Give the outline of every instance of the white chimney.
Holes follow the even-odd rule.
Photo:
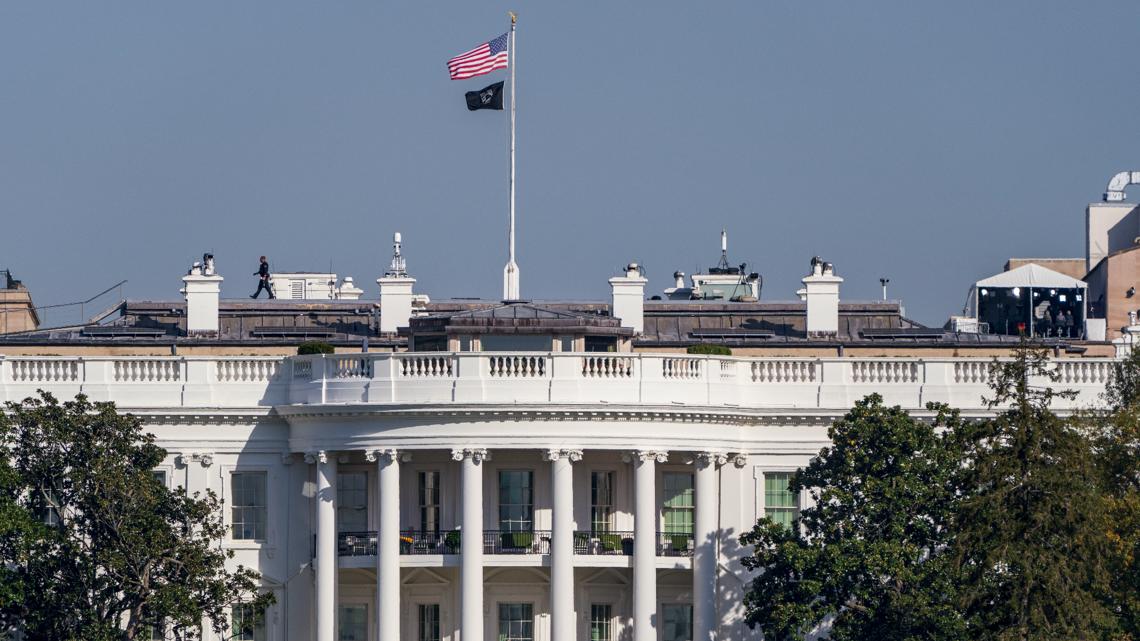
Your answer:
[[[380,332],[385,334],[397,332],[398,328],[408,326],[412,315],[414,278],[408,277],[405,261],[401,253],[402,238],[400,232],[395,232],[393,244],[393,257],[388,272],[376,281],[380,287]]]
[[[677,289],[681,289],[685,287],[684,279],[685,273],[681,271],[674,272],[675,286]]]
[[[182,291],[186,299],[187,333],[192,336],[217,336],[219,329],[219,308],[220,288],[223,278],[215,273],[213,255],[205,254],[201,263],[195,262],[186,276],[182,278],[184,285]]]
[[[839,323],[839,287],[843,279],[835,275],[832,265],[815,256],[811,261],[812,269],[810,274],[802,279],[807,310],[806,315],[806,330],[809,338],[833,337],[837,335]]]
[[[346,276],[337,290],[337,298],[341,300],[359,300],[364,291],[354,285],[354,279],[350,276]]]
[[[642,276],[640,267],[635,263],[630,263],[626,268],[625,275],[608,279],[612,290],[612,302],[611,315],[620,319],[622,326],[631,328],[638,334],[643,333],[644,325],[644,288],[648,280]]]

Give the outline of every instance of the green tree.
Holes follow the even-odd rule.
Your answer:
[[[247,603],[259,614],[272,602],[272,595],[258,592],[259,575],[243,567],[229,572],[224,565],[233,555],[218,544],[225,532],[218,499],[213,493],[189,495],[182,489],[169,490],[152,472],[166,454],[133,416],[119,414],[112,403],[90,403],[83,395],[63,404],[42,391],[39,398],[8,404],[0,416],[0,586],[0,625],[20,627],[29,641],[106,641],[143,638],[153,626],[162,626],[181,639],[199,639],[204,617],[216,632],[229,636],[228,612],[234,604]]]
[[[956,432],[964,457],[957,485],[962,497],[953,521],[955,572],[960,577],[959,604],[970,625],[971,638],[981,641],[1041,641],[1106,638],[1116,630],[1116,620],[1106,602],[1110,592],[1112,550],[1109,533],[1111,525],[1105,510],[1092,445],[1079,421],[1060,418],[1049,408],[1053,399],[1069,393],[1055,391],[1047,384],[1057,380],[1044,352],[1022,343],[1011,362],[993,366],[993,398],[987,401],[991,408],[1002,410],[993,418],[960,423]]]
[[[916,419],[897,407],[885,407],[877,394],[860,401],[827,432],[832,443],[791,479],[791,491],[810,490],[815,504],[803,510],[792,530],[765,518],[740,539],[755,551],[743,560],[746,568],[761,571],[750,584],[744,600],[748,625],[759,627],[769,641],[799,641],[815,630],[826,630],[833,641],[930,639],[945,640],[964,639],[964,623],[954,606],[955,585],[948,568],[951,559],[944,553],[951,540],[947,525],[955,505],[951,482],[958,460],[939,428],[955,428],[960,417],[943,406],[929,406],[937,414],[933,424]]]
[[[1108,411],[1088,414],[1089,423],[1093,426],[1098,461],[1102,477],[1104,506],[1110,525],[1109,536],[1115,552],[1112,559],[1112,588],[1110,606],[1118,615],[1121,628],[1132,639],[1140,639],[1140,349],[1114,365],[1114,372],[1106,387],[1105,400]]]

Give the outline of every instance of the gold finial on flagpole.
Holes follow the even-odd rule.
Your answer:
[[[510,15],[512,25],[514,25],[517,21],[517,14],[512,11],[508,11],[509,17]]]

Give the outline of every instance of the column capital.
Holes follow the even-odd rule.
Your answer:
[[[744,453],[734,453],[729,457],[736,468],[744,468],[747,464],[748,459],[748,455]]]
[[[207,452],[192,452],[194,453],[182,454],[180,457],[180,461],[182,465],[187,466],[192,462],[198,463],[204,468],[208,468],[214,464],[214,454]]]
[[[399,460],[405,460],[397,449],[375,449],[365,451],[365,459],[372,464],[385,458],[385,462],[391,462]]]
[[[313,464],[317,463],[326,464],[329,462],[328,452],[324,450],[320,450],[318,451],[309,451],[304,454],[304,459],[307,464]]]
[[[693,465],[702,466],[709,466],[720,467],[727,463],[728,459],[728,455],[724,453],[720,452],[703,451],[694,453]]]
[[[281,455],[282,464],[286,465],[290,465],[295,461],[293,454],[288,452]]]
[[[478,463],[491,460],[491,454],[486,448],[457,448],[451,450],[451,458],[455,461],[462,461],[466,458],[470,458],[473,462]]]
[[[580,449],[548,449],[542,451],[542,459],[549,462],[558,460],[563,458],[568,460],[573,463],[582,460],[584,452]]]
[[[628,463],[638,461],[638,462],[655,461],[658,463],[664,463],[668,461],[669,452],[662,450],[637,450],[630,452],[622,453],[622,461]]]

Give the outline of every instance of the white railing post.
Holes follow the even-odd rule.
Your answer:
[[[584,376],[583,372],[589,362],[586,354],[556,352],[551,354],[551,363],[549,401],[554,402],[574,402],[582,397],[583,391]],[[603,357],[610,354],[598,354]]]
[[[111,386],[114,381],[114,363],[113,359],[79,357],[82,363],[81,372],[81,391],[92,401],[107,401],[114,400],[111,390]]]
[[[458,352],[453,355],[454,369],[453,397],[456,402],[479,402],[485,399],[485,380],[488,376],[489,367],[486,352]]]
[[[214,358],[182,358],[181,363],[184,367],[182,402],[184,406],[207,405],[218,405],[215,394],[215,386],[218,382],[218,360]]]
[[[849,398],[848,389],[852,381],[852,362],[847,360],[838,358],[821,359],[819,368],[821,372],[817,407],[823,408],[846,409],[850,407],[852,399]]]

